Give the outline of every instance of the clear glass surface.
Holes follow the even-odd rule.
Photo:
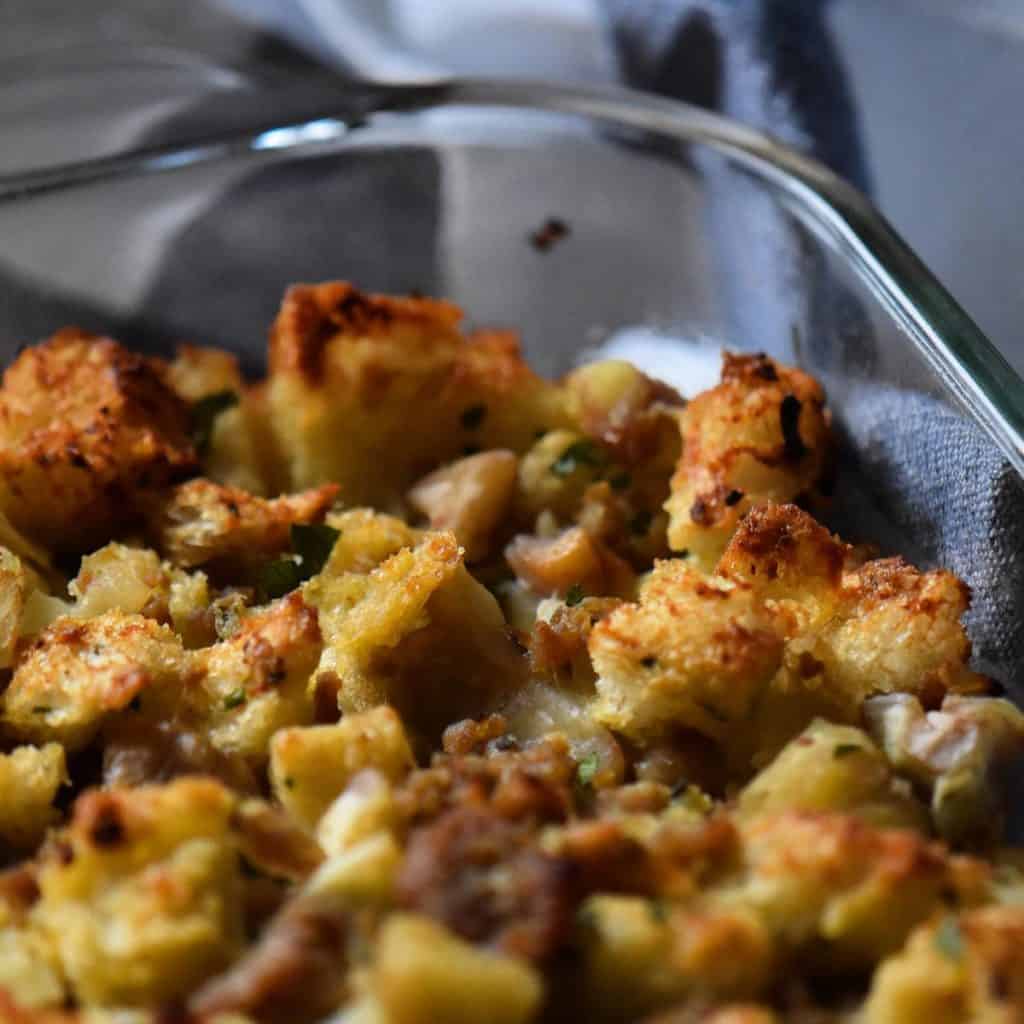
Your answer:
[[[862,197],[819,166],[733,123],[682,105],[622,91],[558,89],[538,85],[465,82],[313,92],[288,99],[196,72],[205,100],[191,121],[176,106],[178,134],[156,133],[160,145],[0,177],[0,355],[70,320],[144,344],[164,346],[183,338],[228,346],[258,369],[269,321],[287,283],[344,276],[370,289],[447,295],[460,302],[478,323],[517,325],[529,355],[544,371],[557,372],[623,332],[669,369],[695,347],[710,344],[762,349],[825,377],[840,422],[847,390],[870,382],[926,391],[956,405],[979,422],[1018,470],[1024,474],[1024,386],[980,332]],[[569,235],[545,251],[531,244],[529,235],[551,217],[566,223]],[[212,83],[233,102],[221,108],[207,99]],[[61,107],[50,107],[50,131],[61,132]],[[0,91],[0,115],[12,109],[10,89]]]

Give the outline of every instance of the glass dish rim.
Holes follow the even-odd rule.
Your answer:
[[[450,108],[510,108],[524,112],[553,113],[655,135],[676,143],[696,143],[718,152],[799,204],[903,329],[929,365],[998,446],[1020,476],[1024,478],[1024,383],[987,337],[871,202],[860,192],[816,160],[767,135],[728,118],[676,100],[619,87],[563,85],[540,81],[457,77],[406,83],[345,82],[314,85],[305,104],[291,104],[284,118],[274,116],[273,103],[253,103],[242,118],[233,117],[220,132],[53,167],[0,176],[0,204],[47,192],[128,176],[158,173],[270,149],[294,153],[344,139],[377,115],[414,114]]]

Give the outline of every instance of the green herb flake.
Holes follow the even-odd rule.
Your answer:
[[[291,544],[294,552],[300,559],[303,579],[307,579],[320,572],[329,557],[340,534],[340,531],[326,524],[302,525],[293,523],[290,533]]]
[[[51,713],[52,708],[48,706],[39,705],[32,708],[32,714],[39,714],[43,715]]]
[[[476,404],[468,407],[463,410],[460,416],[460,423],[464,429],[471,430],[479,428],[486,417],[487,413],[487,406],[483,404]]]
[[[192,438],[195,449],[201,455],[205,454],[209,448],[216,419],[223,412],[237,405],[239,401],[239,395],[231,389],[210,394],[196,401],[191,408]]]
[[[295,781],[293,777],[288,776],[283,779],[283,783],[286,789],[292,790],[295,785]]]
[[[564,599],[567,606],[573,607],[580,604],[583,600],[585,596],[584,590],[581,584],[577,582],[571,585],[568,590]]]
[[[577,770],[577,779],[580,785],[585,786],[590,786],[600,766],[600,760],[597,753],[590,753],[578,763]]]
[[[609,478],[609,484],[614,491],[621,492],[628,490],[632,483],[632,476],[627,472],[624,471],[613,475]]]
[[[601,454],[593,442],[587,439],[582,439],[571,444],[555,461],[551,466],[551,472],[556,476],[563,478],[568,477],[580,467],[599,467],[603,461]]]
[[[953,961],[960,961],[963,954],[963,938],[958,921],[955,917],[947,916],[939,926],[934,935],[933,940],[935,948],[946,957]]]
[[[860,752],[864,751],[863,747],[857,744],[838,744],[833,751],[833,757],[836,759],[841,759]]]
[[[259,571],[258,588],[263,599],[270,600],[277,599],[294,590],[304,579],[303,568],[294,558],[286,556],[264,564]]]
[[[226,696],[224,700],[224,706],[225,710],[232,710],[246,703],[247,698],[245,692],[242,688],[238,688]]]

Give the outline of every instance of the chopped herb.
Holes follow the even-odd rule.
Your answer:
[[[238,393],[230,390],[225,390],[207,395],[195,402],[191,407],[192,438],[195,449],[201,455],[208,451],[216,419],[223,412],[237,405],[239,401]]]
[[[642,658],[641,661],[641,665],[646,668],[654,668],[657,664],[657,657],[648,655]]]
[[[609,483],[612,489],[618,492],[626,491],[632,485],[632,476],[626,471],[614,475],[609,478]]]
[[[958,921],[955,917],[947,916],[939,926],[935,933],[933,940],[935,948],[950,960],[958,961],[962,958],[963,950],[963,938]]]
[[[599,466],[602,461],[602,456],[592,441],[585,439],[571,443],[551,466],[551,472],[555,475],[563,478],[570,475],[579,468],[584,466],[593,467]]]
[[[37,705],[39,706],[34,706],[32,710],[33,714],[47,714],[53,709],[49,706]]]
[[[294,788],[295,784],[294,778],[289,776],[284,778],[283,783],[285,787],[290,790]]]
[[[783,438],[785,458],[790,461],[797,461],[805,455],[807,450],[799,432],[799,420],[802,407],[801,401],[794,395],[790,394],[785,396],[780,406],[780,425]]]
[[[666,922],[668,917],[668,911],[664,901],[657,899],[653,899],[648,902],[648,908],[652,918],[655,923],[662,924]]]
[[[578,763],[577,770],[577,779],[581,786],[588,786],[590,785],[600,766],[600,760],[598,754],[592,753],[586,756]]]
[[[584,589],[580,583],[573,583],[567,591],[565,598],[565,604],[571,607],[575,606],[581,603],[585,596]]]
[[[834,748],[833,755],[834,759],[841,759],[855,753],[861,752],[865,749],[857,744],[840,744]]]
[[[261,594],[265,599],[274,599],[279,598],[295,589],[303,580],[303,568],[294,558],[286,556],[265,564],[261,567],[258,582],[258,587]]]
[[[634,515],[629,524],[630,531],[635,535],[646,535],[650,528],[653,518],[650,512],[642,510]]]
[[[483,404],[476,404],[468,407],[461,413],[460,420],[462,427],[468,430],[472,430],[477,428],[482,424],[487,414],[487,406]]]
[[[316,524],[310,525],[292,524],[290,532],[292,550],[300,557],[303,579],[307,579],[321,570],[329,557],[337,540],[340,535],[340,531],[326,524]]]
[[[309,525],[293,524],[290,533],[293,555],[285,556],[265,564],[260,570],[258,585],[261,595],[267,599],[275,599],[283,596],[320,571],[327,560],[340,534],[338,530],[325,524]]]
[[[238,688],[226,696],[224,700],[224,706],[225,710],[232,710],[246,703],[246,693],[242,688]]]

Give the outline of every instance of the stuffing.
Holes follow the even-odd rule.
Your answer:
[[[547,595],[556,594],[564,596],[574,590],[579,594],[602,596],[630,596],[635,588],[635,575],[630,565],[577,525],[549,538],[519,535],[512,540],[504,552],[510,568],[535,593]]]
[[[150,531],[157,546],[173,564],[187,568],[202,566],[219,575],[241,574],[289,549],[291,528],[297,524],[307,525],[321,521],[337,495],[337,485],[328,484],[303,493],[268,499],[198,477],[180,485],[153,505],[148,518]]]
[[[641,586],[637,603],[622,604],[595,626],[589,637],[589,650],[597,677],[598,699],[593,712],[599,723],[639,740],[685,726],[714,737],[723,737],[751,715],[757,701],[782,665],[783,640],[774,615],[747,586],[722,579],[709,580],[679,560],[660,561]]]
[[[82,559],[78,574],[67,586],[74,603],[68,613],[79,618],[90,619],[112,610],[140,614],[150,618],[166,621],[169,616],[171,574],[164,566],[155,552],[148,549],[131,547],[118,543],[111,543]]]
[[[237,955],[243,939],[239,860],[229,826],[234,803],[229,791],[211,780],[185,778],[166,785],[87,792],[77,800],[69,826],[46,848],[39,874],[40,902],[35,912],[41,926],[56,948],[61,967],[77,999],[87,1006],[152,1005],[182,996]]]
[[[866,1024],[1011,1024],[1020,1020],[1024,1001],[1024,912],[1019,906],[1009,907],[986,907],[959,914],[940,914],[914,932],[903,951],[886,961],[876,970],[862,1016]]]
[[[950,573],[939,570],[924,573],[896,559],[876,560],[844,572],[850,550],[795,506],[765,506],[749,511],[723,555],[716,576],[704,576],[683,559],[659,562],[641,586],[637,603],[622,604],[595,627],[588,640],[598,695],[593,714],[602,723],[644,743],[683,725],[725,742],[738,768],[751,760],[762,764],[816,716],[854,724],[867,697],[899,691],[935,698],[949,691],[968,693],[985,688],[986,682],[967,668],[970,646],[960,619],[967,606],[967,588]]]
[[[428,471],[464,453],[467,448],[526,450],[538,430],[551,429],[567,419],[559,391],[533,374],[522,360],[514,336],[494,332],[466,340],[457,328],[462,313],[450,303],[425,299],[401,299],[365,294],[342,281],[327,284],[293,286],[286,295],[271,334],[268,403],[276,439],[288,469],[287,487],[302,488],[336,481],[346,505],[365,503],[387,510],[398,507],[407,489]]]
[[[670,517],[668,536],[673,551],[686,551],[698,567],[711,572],[742,517],[759,503],[812,501],[830,492],[833,473],[831,431],[822,388],[816,380],[799,370],[785,367],[763,355],[724,354],[721,384],[697,396],[678,414],[683,441],[682,454],[671,483],[671,494],[665,505]]]
[[[413,755],[400,718],[391,707],[381,706],[364,712],[347,715],[337,723],[279,730],[271,741],[270,777],[276,797],[295,819],[309,828],[314,828],[324,813],[358,773],[370,767],[392,781],[398,781],[413,765]]]
[[[911,930],[937,910],[949,906],[970,906],[988,898],[991,872],[983,862],[950,854],[943,846],[908,830],[875,828],[853,814],[790,812],[758,816],[741,826],[741,865],[737,874],[712,889],[706,898],[712,906],[751,911],[764,923],[781,950],[798,951],[811,962],[817,952],[828,958],[822,969],[867,966],[899,949]]]
[[[0,547],[0,668],[11,668],[14,662],[16,651],[21,634],[21,625],[26,603],[33,589],[33,584],[29,572],[18,557],[6,548]]]
[[[36,1019],[32,1012],[64,1006],[66,996],[64,983],[55,950],[45,934],[37,927],[32,917],[32,909],[39,896],[34,868],[23,866],[0,872],[0,1020],[6,1023],[4,997],[11,1002],[10,1014],[21,1013],[23,1017],[13,1016],[14,1021],[23,1019],[30,1023]]]
[[[241,619],[236,631],[225,641],[192,653],[186,715],[202,722],[213,746],[224,753],[263,762],[271,736],[280,728],[312,722],[315,707],[308,683],[320,657],[321,636],[317,614],[296,591],[268,606],[253,611]]]
[[[895,694],[866,701],[864,708],[869,727],[892,764],[931,795],[931,814],[938,833],[952,843],[984,845],[999,841],[1006,820],[1005,787],[1024,752],[1024,714],[1007,700],[981,697],[947,696],[939,709],[926,712],[917,698],[908,694]]]
[[[862,729],[831,723],[818,719],[793,740],[740,791],[737,804],[738,813],[747,818],[787,811],[836,811],[856,813],[860,819],[879,826],[913,828],[926,833],[929,826],[927,811],[909,792],[909,787],[896,779],[884,754]]]
[[[167,370],[170,386],[191,406],[194,431],[197,435],[197,448],[204,474],[216,482],[259,495],[266,494],[280,473],[264,421],[266,413],[260,391],[246,386],[235,356],[225,350],[181,344]]]
[[[542,1001],[542,984],[532,968],[515,959],[472,947],[435,922],[419,916],[396,914],[388,919],[377,940],[369,986],[389,1024],[433,1024],[442,1020],[447,1024],[525,1024],[532,1020]]]
[[[526,660],[508,633],[497,601],[465,570],[460,549],[451,533],[429,534],[412,548],[404,547],[368,572],[333,572],[338,563],[333,556],[322,573],[305,586],[306,599],[319,610],[325,649],[318,668],[318,678],[337,678],[339,707],[347,714],[385,703],[393,704],[411,728],[437,736],[449,722],[480,713],[525,678]]]
[[[584,960],[585,997],[590,1014],[597,1020],[628,1021],[686,998],[734,998],[758,993],[765,987],[776,958],[769,934],[755,915],[744,911],[712,911],[680,907],[650,899],[624,895],[598,895],[590,898],[578,914]]]
[[[190,436],[189,408],[168,385],[164,365],[130,352],[113,341],[68,328],[41,345],[26,349],[5,371],[0,396],[0,481],[3,511],[16,528],[50,548],[77,552],[108,540],[115,530],[136,520],[140,498],[194,470],[197,460]]]
[[[497,449],[471,455],[433,471],[417,482],[408,492],[407,501],[412,508],[426,517],[431,530],[452,530],[461,546],[465,547],[467,560],[475,563],[487,555],[496,529],[509,513],[515,492],[517,473],[517,459],[512,451]]]
[[[445,301],[368,295],[341,281],[291,287],[271,331],[267,378],[247,383],[230,352],[184,345],[170,362],[130,354],[113,341],[70,328],[14,359],[0,386],[0,863],[0,1008],[0,1024],[314,1024],[504,1024],[583,1019],[599,1024],[870,1024],[1023,1020],[1024,853],[1005,846],[1004,786],[1024,748],[1024,716],[969,666],[968,587],[945,569],[925,571],[835,537],[806,511],[832,491],[834,449],[823,389],[811,376],[760,355],[726,355],[720,384],[690,401],[621,360],[582,365],[557,382],[533,374],[510,331],[462,332],[460,310]]]
[[[0,840],[17,850],[31,850],[40,842],[49,826],[59,821],[59,815],[53,804],[58,791],[68,780],[64,749],[59,743],[48,743],[41,747],[21,746],[6,754],[0,754]]]
[[[57,741],[71,752],[85,747],[110,715],[151,697],[161,707],[172,701],[175,685],[183,675],[184,653],[180,641],[170,628],[138,614],[128,614],[114,610],[85,621],[63,616],[46,629],[30,646],[0,698],[0,728],[21,740],[37,743]]]

